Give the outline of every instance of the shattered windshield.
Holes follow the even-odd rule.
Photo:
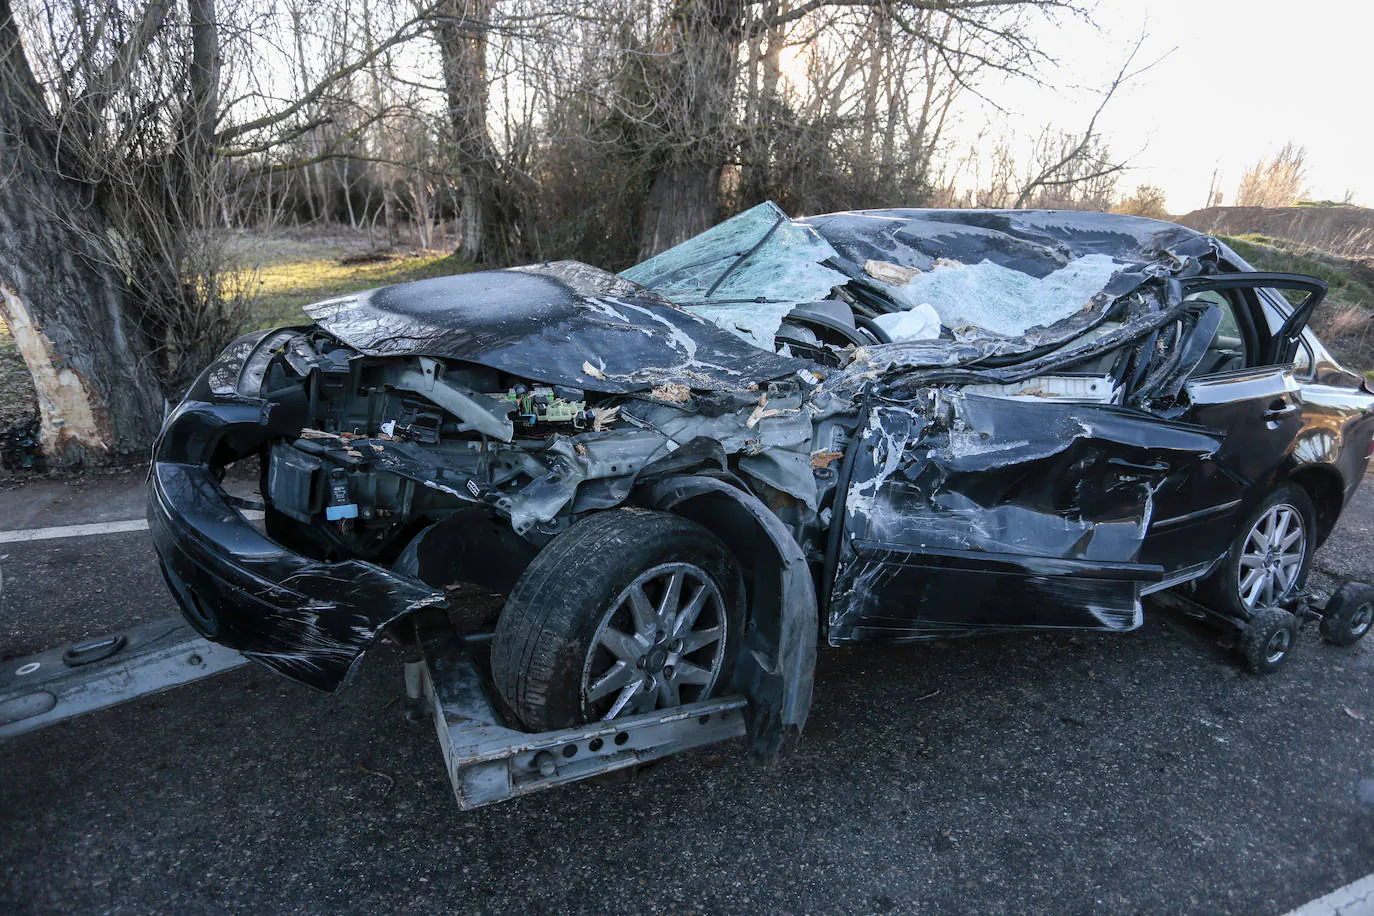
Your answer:
[[[785,316],[799,303],[827,298],[834,287],[846,284],[851,278],[824,263],[838,256],[834,250],[814,229],[794,222],[772,202],[763,203],[623,272],[622,276],[666,296],[669,300],[766,350],[775,350],[774,338]]]
[[[918,328],[901,312],[878,317],[877,322],[895,340],[937,338],[941,327],[948,329],[957,337],[968,328],[1009,336],[1022,335],[1031,328],[1060,321],[1087,307],[1121,265],[1109,256],[1097,254],[1079,258],[1041,278],[985,260],[971,265],[943,258],[927,271],[870,260],[865,263],[865,271],[904,310],[928,316],[927,308],[938,317],[938,326],[928,321]]]

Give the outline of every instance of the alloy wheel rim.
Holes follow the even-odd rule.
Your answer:
[[[1247,535],[1241,554],[1237,577],[1238,594],[1244,607],[1248,610],[1274,605],[1294,592],[1306,550],[1305,526],[1301,513],[1289,504],[1275,504],[1258,518]]]
[[[1283,627],[1272,634],[1266,646],[1266,659],[1271,664],[1279,662],[1290,648],[1292,640],[1292,634],[1290,629]]]
[[[594,718],[608,719],[669,708],[706,698],[718,680],[725,657],[728,622],[722,597],[711,577],[695,564],[676,562],[658,565],[641,573],[617,596],[595,630],[582,675],[581,694],[584,711]]]
[[[1359,606],[1352,616],[1350,630],[1351,636],[1358,638],[1364,635],[1369,629],[1374,620],[1374,603],[1367,602]]]

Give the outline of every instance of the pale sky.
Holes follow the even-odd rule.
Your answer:
[[[1309,185],[1313,199],[1341,199],[1349,190],[1358,204],[1374,207],[1374,115],[1370,103],[1374,56],[1374,6],[1364,0],[1305,0],[1297,3],[1262,0],[1101,0],[1093,15],[1098,29],[1065,18],[1039,29],[1042,47],[1060,62],[1058,69],[1044,73],[1047,89],[1024,83],[985,83],[985,93],[1009,113],[1004,115],[981,105],[969,104],[958,131],[970,139],[984,125],[994,134],[1009,126],[1023,141],[1049,122],[1080,132],[1097,103],[1093,91],[1108,85],[1143,27],[1149,36],[1137,60],[1147,62],[1171,54],[1116,95],[1098,124],[1115,157],[1130,158],[1133,168],[1121,178],[1123,194],[1146,182],[1164,188],[1171,212],[1183,213],[1204,205],[1213,169],[1220,169],[1218,184],[1230,205],[1243,170],[1262,156],[1270,156],[1289,139],[1306,148]]]

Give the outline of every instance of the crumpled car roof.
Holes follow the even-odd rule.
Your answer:
[[[945,259],[967,265],[985,261],[1036,278],[1044,278],[1076,261],[1102,255],[1122,264],[1099,293],[1060,319],[1013,336],[973,328],[961,329],[956,338],[902,342],[869,347],[847,371],[866,372],[885,366],[908,372],[1027,358],[1050,347],[1064,345],[1100,325],[1113,304],[1157,277],[1196,273],[1223,248],[1210,237],[1177,224],[1117,214],[1079,211],[937,210],[904,209],[843,212],[797,220],[815,230],[838,252],[830,264],[862,284],[880,287],[864,269],[870,258],[927,273]],[[1152,308],[1165,308],[1160,300]]]
[[[843,212],[795,220],[816,230],[842,257],[834,266],[860,279],[865,260],[874,259],[929,271],[941,257],[966,263],[985,260],[1041,278],[1072,260],[1096,254],[1135,264],[1205,256],[1214,249],[1209,237],[1178,224],[1126,215],[1081,211],[891,209]]]

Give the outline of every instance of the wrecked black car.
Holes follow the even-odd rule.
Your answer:
[[[1238,622],[1258,621],[1251,648],[1267,658],[1294,624],[1283,603],[1302,590],[1311,559],[1364,475],[1374,431],[1374,397],[1359,376],[1340,367],[1306,326],[1326,287],[1313,278],[1255,272],[1221,242],[1174,224],[1098,213],[883,210],[793,219],[765,203],[619,275],[570,261],[424,280],[331,299],[306,308],[313,325],[248,334],[226,349],[167,420],[151,466],[150,523],[167,581],[187,617],[201,632],[294,680],[336,691],[377,637],[436,614],[461,635],[490,634],[490,680],[510,713],[533,731],[669,708],[727,690],[747,696],[751,742],[772,751],[800,732],[809,704],[815,647],[1038,629],[1130,630],[1140,625],[1142,595],[1179,588]],[[233,496],[222,482],[226,467],[248,461],[260,468],[260,497]],[[1358,613],[1338,622],[1355,639],[1370,626]]]

